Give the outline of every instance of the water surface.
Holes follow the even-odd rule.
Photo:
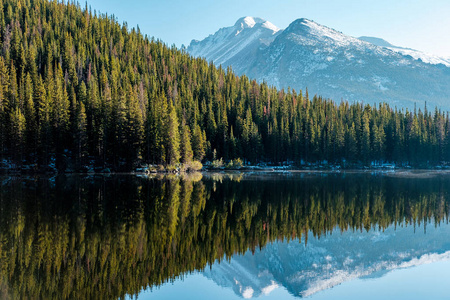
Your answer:
[[[100,176],[60,176],[53,178],[24,178],[2,177],[0,195],[0,299],[113,299],[117,298],[166,299],[180,298],[211,299],[255,298],[270,299],[292,299],[302,297],[313,299],[360,299],[363,294],[367,299],[386,298],[398,299],[445,298],[450,258],[450,228],[448,224],[450,177],[446,174],[406,174],[326,173],[280,174],[198,174],[187,176],[152,177],[128,175]]]

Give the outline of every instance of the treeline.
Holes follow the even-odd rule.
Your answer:
[[[248,178],[205,180],[175,177],[158,179],[138,178],[127,176],[99,177],[57,177],[53,180],[37,179],[2,180],[0,193],[0,299],[111,299],[124,298],[125,294],[138,294],[143,288],[154,287],[189,272],[202,269],[218,260],[251,250],[255,251],[268,243],[283,240],[301,239],[305,243],[313,234],[316,238],[337,230],[382,230],[390,226],[414,226],[425,223],[435,226],[440,222],[447,223],[450,210],[449,196],[450,190],[448,179],[408,179],[374,176],[349,176],[332,175],[298,179],[285,177],[266,180]],[[419,230],[423,232],[425,224]]]
[[[425,108],[412,111],[394,109],[385,104],[374,106],[334,102],[292,90],[279,90],[234,74],[231,69],[223,70],[204,60],[190,57],[187,53],[143,35],[139,29],[129,29],[127,24],[119,25],[114,16],[103,15],[74,3],[40,0],[0,0],[0,156],[13,160],[16,164],[45,165],[55,163],[58,169],[77,168],[90,163],[120,169],[127,169],[146,163],[168,165],[221,158],[225,160],[240,158],[252,162],[264,161],[276,163],[290,160],[298,163],[323,161],[368,164],[373,161],[384,161],[417,165],[434,164],[450,161],[450,128],[448,114],[436,110],[432,113]]]

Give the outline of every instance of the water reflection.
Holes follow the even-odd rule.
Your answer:
[[[361,174],[247,176],[239,175],[226,176],[220,175],[152,178],[129,176],[93,177],[65,176],[49,179],[2,178],[0,194],[0,299],[38,298],[43,299],[112,299],[137,294],[144,288],[157,286],[183,275],[214,264],[213,269],[206,268],[206,276],[244,296],[263,294],[280,283],[294,295],[306,296],[353,276],[376,274],[431,255],[443,259],[450,247],[447,232],[433,231],[430,227],[448,223],[450,176],[417,179]],[[254,283],[254,273],[261,282]],[[253,283],[246,283],[247,274]],[[416,227],[420,234],[413,234]]]
[[[418,266],[425,264],[450,260],[450,226],[442,226],[437,228],[433,226],[426,232],[416,232],[410,227],[391,227],[382,232],[372,230],[368,232],[350,231],[325,236],[320,239],[310,239],[307,246],[299,241],[270,243],[260,251],[253,254],[249,252],[241,256],[236,256],[227,261],[205,269],[203,275],[212,280],[220,286],[232,289],[236,295],[246,298],[256,297],[269,294],[275,289],[282,286],[292,295],[303,297],[309,297],[321,291],[328,289],[357,278],[378,278],[390,271]]]

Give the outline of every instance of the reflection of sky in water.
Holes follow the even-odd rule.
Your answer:
[[[307,246],[297,240],[289,243],[281,242],[267,245],[262,251],[256,251],[255,256],[249,251],[244,255],[233,257],[229,262],[215,263],[210,270],[208,266],[204,272],[186,275],[184,279],[163,285],[152,292],[145,291],[139,295],[139,299],[237,299],[248,298],[275,299],[293,299],[295,294],[310,299],[360,299],[363,294],[365,299],[446,299],[450,275],[450,225],[442,224],[437,227],[429,223],[424,234],[424,227],[391,227],[384,231],[355,232],[349,231],[342,233],[336,231],[332,234],[317,240],[310,236]]]

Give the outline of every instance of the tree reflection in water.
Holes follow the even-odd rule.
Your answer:
[[[269,242],[279,240],[289,241],[301,237],[307,242],[310,231],[316,239],[335,230],[382,230],[390,226],[448,222],[450,178],[444,176],[422,179],[410,179],[362,174],[336,174],[304,176],[288,175],[261,176],[233,175],[209,175],[205,178],[198,174],[189,176],[143,177],[120,175],[105,177],[61,176],[50,179],[1,177],[0,202],[0,299],[105,299],[122,298],[127,294],[138,294],[143,288],[156,286],[236,254],[263,247]]]

